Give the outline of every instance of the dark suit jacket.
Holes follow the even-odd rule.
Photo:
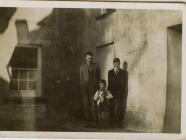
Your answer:
[[[89,78],[89,72],[87,66],[86,62],[85,64],[84,62],[82,65],[81,63],[80,70],[80,79],[81,91],[84,93],[86,90],[88,86]],[[96,66],[95,62],[93,65],[93,74],[91,83],[95,89],[93,90],[97,90],[99,81],[100,79],[100,71],[98,66]]]
[[[114,98],[114,99],[119,100],[126,99],[128,94],[128,72],[121,69],[119,69],[119,71],[117,75],[115,74],[114,69],[110,70],[109,69],[108,76],[108,90],[113,94]]]

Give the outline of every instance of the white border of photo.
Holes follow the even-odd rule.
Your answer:
[[[186,5],[183,3],[150,3],[118,2],[101,2],[69,1],[20,1],[14,0],[16,1],[8,0],[0,0],[0,7],[26,7],[35,8],[33,7],[42,8],[105,8],[128,9],[161,9],[178,10],[182,10],[183,12],[183,19],[182,17],[183,22],[182,41],[182,104],[181,108],[182,112],[181,117],[181,134],[177,134],[155,133],[118,133],[120,132],[115,133],[107,132],[108,133],[96,132],[54,132],[20,131],[0,131],[0,137],[3,138],[52,138],[79,139],[111,139],[134,140],[166,140],[164,139],[171,140],[185,140],[186,138],[186,94],[184,94],[186,91],[186,86],[184,86],[186,83],[186,73],[183,71],[186,71],[186,25],[185,27],[186,21]]]

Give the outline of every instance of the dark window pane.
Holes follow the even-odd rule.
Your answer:
[[[14,79],[18,79],[18,70],[14,69],[12,69],[12,78]]]
[[[19,70],[19,79],[27,79],[27,70]]]
[[[10,85],[10,89],[13,90],[18,90],[18,81],[16,80],[11,80]]]
[[[36,68],[37,66],[37,48],[29,47],[15,47],[14,51],[9,63],[10,66],[20,68]]]
[[[36,78],[36,71],[34,70],[30,70],[29,73],[29,80],[35,80]]]
[[[37,86],[36,81],[29,81],[29,90],[36,90],[37,88]]]
[[[27,81],[19,81],[19,90],[27,90]]]

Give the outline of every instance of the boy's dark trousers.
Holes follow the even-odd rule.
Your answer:
[[[93,95],[89,94],[85,94],[84,96],[83,94],[84,109],[85,113],[84,111],[85,115],[86,122],[89,124],[87,125],[92,125],[96,124],[97,119],[96,112],[96,104],[94,100],[93,99]]]
[[[125,110],[124,109],[124,104],[123,100],[119,99],[121,100],[115,100],[114,113],[114,119],[115,123],[114,121],[116,127],[121,127],[122,128],[123,127],[124,115]]]
[[[97,107],[97,115],[98,119],[97,124],[98,128],[102,129],[106,129],[109,128],[109,110],[108,109],[104,109],[100,107]]]
[[[124,123],[125,114],[126,110],[126,107],[123,99],[121,98],[117,98],[119,99],[115,98],[117,99],[112,100],[110,107],[110,123],[111,127],[115,127],[114,126],[122,128]]]

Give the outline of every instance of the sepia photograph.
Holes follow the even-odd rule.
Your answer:
[[[0,7],[0,44],[1,48],[0,55],[0,131],[5,131],[70,132],[109,132],[136,133],[169,133],[180,134],[181,130],[182,60],[182,10],[174,9],[138,9],[100,8],[65,8],[11,7]]]

